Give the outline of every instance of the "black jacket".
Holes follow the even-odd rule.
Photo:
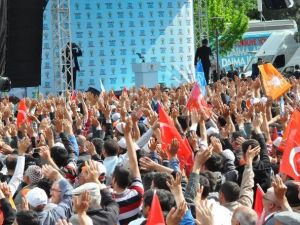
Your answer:
[[[108,190],[101,190],[101,204],[102,208],[89,210],[88,209],[87,214],[92,220],[94,225],[113,225],[118,223],[119,209],[117,202],[113,200],[111,195]]]

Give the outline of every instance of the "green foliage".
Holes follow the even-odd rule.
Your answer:
[[[248,27],[248,20],[247,13],[256,8],[256,0],[207,0],[208,6],[208,17],[209,33],[210,45],[215,48],[216,39],[216,35],[218,34],[219,40],[219,52],[223,55],[227,53],[232,49],[235,44],[241,40],[243,34],[247,31]],[[198,9],[198,1],[194,1],[195,3],[194,7],[196,19],[195,20],[196,24],[195,28],[198,29],[197,13]],[[198,31],[196,30],[196,35]]]

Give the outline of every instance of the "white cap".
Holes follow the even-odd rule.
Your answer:
[[[60,147],[65,148],[64,144],[60,142],[56,142],[53,146],[54,147]]]
[[[280,146],[282,139],[282,137],[278,137],[273,141],[273,145],[278,148]]]
[[[117,142],[120,148],[125,149],[127,148],[127,144],[125,138],[122,137],[118,142]],[[140,149],[138,145],[134,142],[133,146],[134,144],[134,149],[136,150]]]
[[[116,112],[112,114],[112,118],[113,122],[118,121],[119,120],[121,116],[120,117],[120,113]]]
[[[92,196],[101,196],[100,192],[100,188],[99,184],[92,182],[88,182],[90,183],[86,183],[80,186],[75,189],[72,190],[72,195],[79,195],[85,191],[90,192],[88,193]]]
[[[28,202],[28,204],[35,208],[36,207],[40,205],[46,205],[48,203],[48,199],[47,195],[43,189],[36,187],[32,189],[27,193],[26,198]]]
[[[211,128],[207,129],[207,136],[209,136],[216,133],[219,134],[219,130],[214,127],[209,127]]]
[[[235,160],[235,156],[233,152],[229,149],[225,149],[224,151],[223,149],[222,155],[227,159],[234,162]]]
[[[121,133],[122,134],[124,134],[123,127],[125,127],[126,124],[123,122],[119,122],[116,126],[117,131]]]

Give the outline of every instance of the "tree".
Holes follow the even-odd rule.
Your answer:
[[[247,14],[256,8],[256,0],[246,0],[248,1],[240,0],[207,0],[208,8],[208,17],[209,37],[210,43],[213,49],[215,48],[216,38],[216,32],[219,39],[219,52],[223,55],[227,53],[232,49],[234,45],[242,39],[242,35],[247,31],[248,27],[248,22],[249,20]],[[195,29],[199,29],[197,25],[199,22],[197,17],[198,7],[198,1],[194,1],[195,19]]]

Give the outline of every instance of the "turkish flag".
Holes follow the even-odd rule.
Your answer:
[[[256,212],[258,216],[258,218],[260,218],[263,212],[263,200],[264,192],[258,183],[257,185],[256,194],[255,196],[254,209]]]
[[[18,109],[17,120],[17,127],[19,128],[24,122],[28,122],[27,115],[27,109],[26,105],[25,100],[24,98],[19,101]]]
[[[260,65],[258,66],[262,76],[262,81],[265,89],[266,95],[270,97],[274,100],[278,99],[281,96],[291,88],[292,86],[282,75],[271,63],[267,63],[267,64]]]
[[[280,166],[280,172],[282,172],[288,175],[294,179],[300,181],[300,111],[296,110],[293,113],[289,123],[289,129],[288,136],[285,142],[285,147],[282,159]]]
[[[190,95],[190,96],[187,103],[187,108],[190,112],[191,111],[194,109],[198,110],[202,108],[206,108],[207,110],[208,106],[207,103],[202,93],[198,83],[195,83]]]
[[[165,222],[162,210],[160,204],[160,202],[155,189],[152,201],[151,206],[148,217],[147,216],[147,221],[146,225],[165,225]]]
[[[168,154],[168,148],[171,143],[171,142],[175,137],[178,141],[179,143],[179,149],[177,155],[178,158],[180,162],[180,165],[181,169],[185,167],[187,168],[185,169],[192,167],[189,165],[193,165],[193,156],[191,148],[187,145],[187,142],[183,139],[174,125],[173,121],[164,110],[161,106],[162,105],[158,104],[159,114],[160,129],[161,133],[162,145],[163,150],[167,152]],[[189,171],[186,172],[189,173]]]

